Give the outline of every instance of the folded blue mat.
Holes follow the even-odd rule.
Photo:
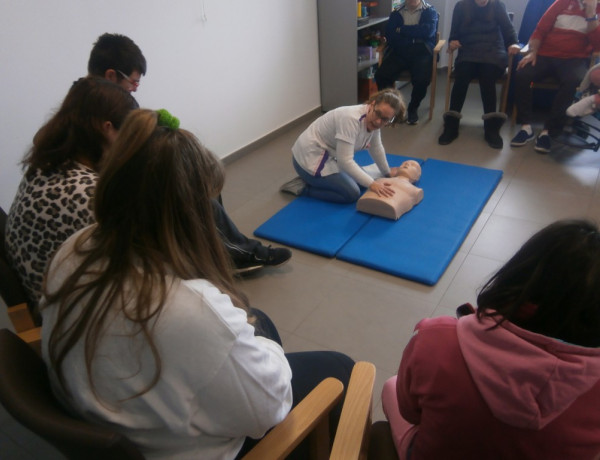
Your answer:
[[[502,171],[430,159],[422,165],[422,175],[418,185],[424,190],[424,200],[395,222],[375,216],[356,233],[335,256],[340,259],[429,285],[435,284],[442,275],[462,243],[473,224],[502,177]]]
[[[417,185],[424,190],[424,200],[396,222],[356,211],[355,204],[341,205],[303,197],[297,198],[264,223],[254,232],[256,236],[329,257],[335,257],[353,263],[430,285],[437,282],[450,262],[502,176],[502,171],[488,169],[437,160],[429,159],[422,164],[422,176]],[[411,158],[388,154],[389,166],[398,166],[404,161]],[[373,162],[366,152],[358,152],[356,158],[358,163],[363,166]]]
[[[370,220],[372,216],[358,212],[354,203],[344,205],[322,201],[307,197],[298,197],[255,230],[254,235],[277,242],[328,257],[334,257],[344,244],[349,240]],[[419,159],[387,154],[389,166],[398,166],[403,162],[410,159],[423,162]],[[367,151],[356,152],[355,159],[359,165],[364,166],[373,163]]]

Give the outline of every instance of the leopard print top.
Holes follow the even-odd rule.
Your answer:
[[[67,238],[80,229],[94,223],[92,199],[98,177],[95,171],[78,163],[67,169],[44,174],[38,169],[31,178],[23,177],[9,212],[6,227],[6,248],[8,259],[20,278],[27,294],[31,305],[36,306],[41,296],[43,276],[47,265],[55,251]]]

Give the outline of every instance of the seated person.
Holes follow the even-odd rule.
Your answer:
[[[125,116],[138,105],[131,94],[116,84],[102,78],[88,77],[79,80],[71,87],[60,108],[48,122],[38,130],[33,139],[33,145],[21,163],[26,169],[8,214],[5,241],[7,258],[20,279],[38,323],[37,306],[41,295],[43,276],[50,258],[62,243],[72,234],[94,222],[92,207],[98,168],[104,154],[113,142]]]
[[[452,16],[452,23],[448,43],[448,52],[458,50],[457,56],[454,62],[454,71],[455,77],[450,99],[449,111],[444,114],[444,129],[438,140],[439,145],[451,144],[458,136],[461,114],[471,81],[476,78],[478,80],[483,110],[484,138],[490,147],[500,150],[503,146],[503,140],[500,134],[500,130],[506,119],[506,114],[497,111],[497,102],[496,81],[505,73],[508,62],[508,55],[518,53],[520,49],[517,43],[517,36],[503,2],[496,0],[461,0],[455,4]]]
[[[116,34],[105,33],[98,38],[91,51],[88,63],[88,74],[108,79],[120,85],[126,90],[135,92],[140,85],[141,77],[146,74],[146,60],[139,47],[127,36]],[[241,232],[227,214],[222,204],[220,196],[213,201],[214,215],[221,238],[226,246],[239,274],[247,274],[255,272],[266,266],[280,266],[288,262],[292,255],[291,251],[286,248],[274,248],[264,245],[259,241],[248,237]]]
[[[411,460],[436,459],[597,459],[600,450],[600,299],[600,233],[596,225],[586,221],[557,221],[535,234],[484,286],[477,298],[478,312],[458,318],[442,317],[423,319],[416,327],[412,338],[404,351],[397,376],[389,380],[384,387],[382,401],[400,459],[409,451]],[[459,308],[461,315],[468,312],[464,305]]]
[[[354,156],[357,151],[367,149],[382,175],[389,176],[390,172],[381,138],[380,128],[396,122],[404,116],[405,107],[401,94],[394,89],[386,89],[374,94],[367,102],[358,105],[339,107],[324,114],[314,121],[298,138],[292,148],[292,159],[294,168],[305,184],[301,195],[332,202],[343,203],[352,203],[357,201],[360,196],[360,186],[367,188],[381,196],[391,196],[394,192],[390,187],[375,181],[356,163]]]
[[[598,20],[599,7],[596,0],[556,0],[541,18],[528,43],[529,51],[518,64],[515,76],[515,98],[517,110],[517,122],[522,126],[511,142],[511,146],[516,147],[524,146],[535,139],[534,149],[542,154],[551,152],[552,138],[560,135],[567,120],[566,110],[572,102],[577,88],[589,67],[589,59],[592,52],[600,50],[600,30]],[[543,129],[536,137],[532,127],[533,115],[531,82],[539,82],[550,76],[558,80],[559,86],[548,115],[545,120]]]
[[[134,110],[124,122],[112,148],[106,153],[94,197],[95,223],[71,236],[59,249],[49,264],[41,307],[43,317],[42,350],[54,393],[69,411],[89,421],[110,426],[134,442],[147,458],[233,459],[257,438],[283,419],[292,407],[326,377],[336,377],[347,385],[354,361],[343,354],[325,351],[284,354],[274,326],[263,327],[267,315],[257,316],[235,284],[229,259],[213,221],[211,199],[220,192],[225,175],[221,163],[188,131],[178,128],[180,122],[165,111]],[[331,429],[335,430],[335,412]]]
[[[409,160],[402,163],[401,167],[395,167],[391,168],[391,178],[380,178],[375,180],[384,182],[389,186],[395,189],[395,193],[390,197],[382,197],[377,195],[368,189],[357,202],[357,210],[367,213],[376,215],[390,219],[396,220],[411,209],[423,199],[423,190],[413,185],[421,177],[421,168],[418,162],[413,160]]]
[[[418,115],[417,110],[427,91],[428,86],[431,82],[433,49],[436,44],[436,38],[438,19],[438,14],[434,7],[422,0],[406,0],[403,4],[392,12],[387,23],[385,32],[386,46],[381,64],[374,75],[378,89],[393,87],[395,81],[402,71],[409,70],[411,78],[412,88],[411,99],[407,109],[407,124],[412,125],[418,123]]]
[[[580,85],[578,91],[579,100],[571,105],[567,110],[567,115],[573,117],[581,117],[595,113],[597,113],[600,108],[600,95],[598,91],[600,90],[600,64],[597,64],[589,70]]]

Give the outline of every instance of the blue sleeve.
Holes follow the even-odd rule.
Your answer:
[[[437,31],[438,15],[434,8],[427,8],[422,12],[419,24],[406,26],[400,13],[396,11],[393,12],[386,27],[386,38],[389,44],[395,48],[402,48],[407,42],[407,40],[418,39],[435,42],[435,36]]]

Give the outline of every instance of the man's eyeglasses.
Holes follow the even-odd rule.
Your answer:
[[[138,87],[140,84],[140,80],[136,80],[132,79],[127,75],[123,72],[119,70],[116,71],[130,84],[135,87]]]

